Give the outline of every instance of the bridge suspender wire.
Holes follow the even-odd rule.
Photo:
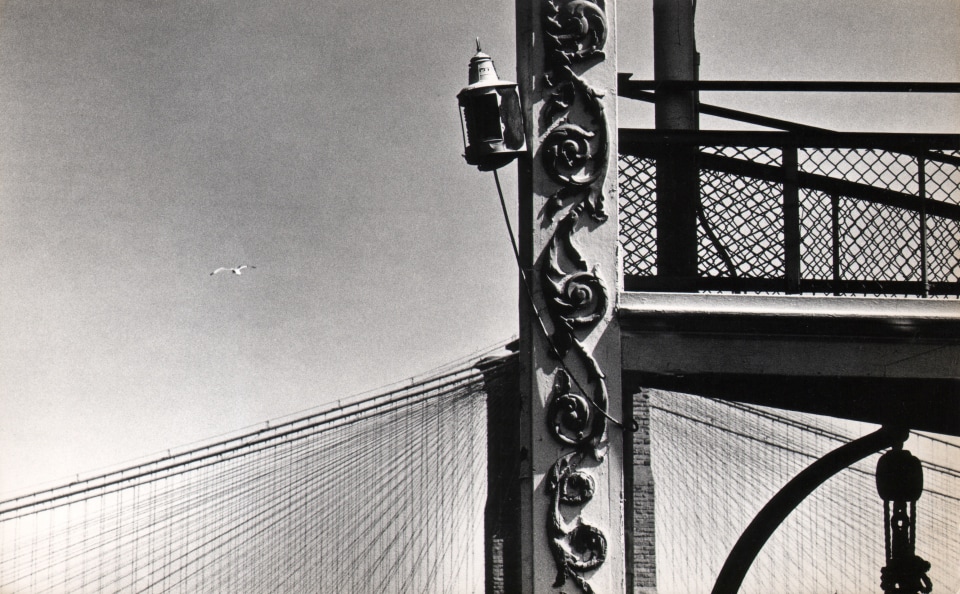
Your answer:
[[[0,592],[224,592],[379,591],[481,592],[483,587],[482,520],[485,481],[486,425],[484,381],[501,373],[503,365],[495,362],[478,372],[475,359],[415,383],[226,440],[222,440],[71,484],[0,503]]]
[[[753,518],[782,486],[829,451],[875,430],[876,426],[681,394],[650,391],[651,465],[655,483],[657,584],[659,593],[710,591],[730,550]],[[802,502],[773,534],[747,574],[739,592],[878,592],[880,569],[884,562],[883,502],[878,495],[874,476],[878,454],[832,477]],[[934,591],[955,592],[960,588],[960,541],[960,442],[912,433],[904,447],[923,460],[924,492],[918,503],[917,554],[930,561]]]
[[[228,439],[215,440],[177,453],[63,486],[0,503],[0,592],[55,593],[94,592],[481,592],[484,588],[482,521],[486,495],[486,406],[502,407],[515,392],[507,380],[517,357],[500,355],[476,370],[477,360],[464,361],[435,376]],[[653,391],[650,398],[651,466],[655,480],[657,580],[659,592],[709,592],[728,551],[755,514],[782,485],[823,454],[876,428],[862,424],[687,395]],[[875,459],[869,459],[837,475],[811,494],[771,537],[744,579],[742,592],[876,592],[883,558],[883,515],[874,480]],[[930,576],[937,591],[954,592],[960,587],[960,443],[920,433],[905,443],[924,463],[925,492],[918,502],[917,553],[932,563]],[[492,379],[502,382],[506,393],[485,393]]]
[[[185,452],[63,486],[0,502],[0,514],[8,514],[47,503],[64,504],[64,501],[91,492],[142,479],[153,480],[179,472],[196,464],[213,463],[225,457],[248,455],[259,448],[268,448],[277,440],[294,440],[310,436],[315,431],[322,431],[354,422],[369,415],[377,415],[417,398],[431,398],[434,391],[455,388],[459,383],[476,381],[476,372],[469,368],[454,371],[409,388],[393,391],[360,401],[340,406],[281,425],[255,431],[239,437],[198,447]]]

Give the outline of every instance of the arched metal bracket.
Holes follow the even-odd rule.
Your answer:
[[[863,459],[886,448],[902,444],[908,436],[908,431],[900,428],[883,427],[876,431],[833,450],[806,468],[784,486],[760,511],[735,544],[717,578],[711,594],[733,594],[738,592],[744,578],[757,555],[768,539],[794,509],[812,492],[827,480],[842,470]]]

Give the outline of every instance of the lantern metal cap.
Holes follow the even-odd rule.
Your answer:
[[[479,37],[476,41],[477,51],[471,59],[469,64],[468,75],[468,88],[473,88],[491,86],[495,86],[503,84],[514,84],[507,81],[501,81],[498,76],[493,60],[491,56],[483,52],[480,46]]]

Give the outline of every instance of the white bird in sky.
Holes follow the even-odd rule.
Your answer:
[[[209,274],[211,275],[215,275],[221,272],[228,271],[232,272],[234,274],[241,275],[243,270],[248,268],[253,269],[257,268],[254,266],[242,265],[240,266],[231,268],[223,267],[218,268]]]

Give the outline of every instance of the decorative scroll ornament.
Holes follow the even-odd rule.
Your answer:
[[[589,448],[594,458],[599,461],[603,459],[597,451],[606,427],[606,417],[593,409],[605,405],[605,398],[598,403],[589,401],[586,396],[572,391],[569,376],[562,368],[557,373],[551,398],[547,408],[547,417],[548,429],[553,437],[559,442],[581,449]]]
[[[569,577],[587,594],[595,592],[581,573],[598,568],[606,558],[606,539],[601,530],[576,518],[571,528],[565,523],[560,513],[560,505],[584,505],[593,497],[594,479],[585,472],[574,468],[588,453],[599,463],[603,458],[598,451],[605,432],[608,400],[604,375],[597,362],[576,335],[576,331],[593,329],[607,313],[609,302],[606,285],[600,277],[596,266],[591,269],[573,242],[573,236],[586,203],[580,201],[558,224],[550,243],[546,259],[541,269],[541,285],[554,328],[551,342],[558,356],[564,360],[572,349],[583,363],[594,391],[593,401],[572,390],[571,379],[565,367],[557,370],[553,391],[547,409],[547,421],[550,434],[560,443],[576,450],[561,457],[551,468],[547,490],[553,497],[548,532],[558,571],[555,587],[562,586]]]
[[[595,220],[602,222],[607,218],[604,208],[603,186],[609,162],[610,147],[605,114],[602,100],[604,93],[592,87],[565,65],[561,70],[564,77],[546,102],[543,113],[547,120],[553,122],[549,127],[541,143],[541,156],[544,168],[549,177],[562,187],[547,202],[548,215],[553,216],[567,202],[577,198],[586,204],[588,211]],[[583,126],[573,121],[575,117],[584,120]],[[587,129],[591,125],[595,130]]]
[[[539,158],[546,174],[560,188],[548,198],[544,211],[549,221],[570,204],[569,212],[558,222],[541,269],[541,284],[548,312],[553,323],[552,349],[563,365],[557,371],[546,413],[548,430],[557,442],[574,450],[561,456],[550,469],[546,490],[553,499],[547,528],[557,568],[556,588],[564,585],[569,577],[586,594],[595,592],[582,573],[601,567],[607,555],[607,542],[602,530],[576,517],[568,524],[561,513],[560,506],[583,506],[592,499],[595,488],[593,477],[577,467],[588,454],[601,463],[600,445],[606,431],[607,395],[603,372],[594,358],[577,336],[578,332],[593,330],[608,312],[609,296],[597,266],[590,267],[574,244],[573,236],[585,211],[597,223],[606,221],[603,190],[610,159],[610,134],[602,100],[605,94],[591,86],[572,68],[585,69],[594,61],[604,59],[607,25],[604,0],[545,0],[543,13],[545,85],[550,90],[541,113],[542,133]],[[586,369],[593,399],[584,394],[584,388],[571,377],[564,362],[572,349]]]
[[[584,61],[596,58],[605,59],[603,50],[606,40],[607,28],[603,0],[592,2],[588,0],[547,0],[545,10],[544,31],[547,49],[546,65],[548,73],[556,67]]]
[[[550,243],[547,259],[542,269],[542,288],[547,301],[547,309],[556,327],[551,340],[561,359],[574,346],[586,360],[591,379],[603,378],[603,374],[598,365],[575,336],[576,330],[595,326],[608,311],[608,296],[606,287],[599,275],[598,268],[589,269],[586,262],[574,244],[572,237],[584,205],[581,203],[572,209],[558,225]],[[571,271],[565,270],[561,262],[561,253],[575,269]]]
[[[570,66],[605,59],[603,50],[606,41],[607,25],[604,0],[547,0],[544,9],[545,63],[545,84],[554,89],[542,111],[549,128],[541,144],[543,164],[549,176],[562,186],[547,203],[551,218],[566,202],[578,199],[588,201],[590,215],[601,222],[607,218],[603,206],[603,182],[609,162],[609,143],[606,118],[601,100],[604,94],[588,84],[572,70]]]
[[[560,458],[551,468],[546,486],[548,494],[552,496],[552,503],[549,528],[550,544],[557,568],[557,576],[553,587],[562,587],[569,576],[586,594],[593,594],[594,590],[581,574],[599,567],[605,560],[607,552],[607,541],[601,530],[577,518],[571,523],[565,522],[560,509],[561,504],[570,505],[582,505],[588,502],[594,494],[595,486],[593,478],[585,472],[574,468],[581,459],[578,454],[572,453]],[[571,462],[576,457],[578,462]]]
[[[586,186],[596,179],[598,172],[590,170],[585,172],[588,165],[592,163],[593,159],[591,152],[590,141],[597,135],[574,124],[564,123],[554,129],[543,143],[544,161],[548,174],[554,179],[562,184],[578,186]]]

